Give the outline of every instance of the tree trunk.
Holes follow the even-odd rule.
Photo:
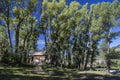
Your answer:
[[[90,65],[90,69],[93,69],[93,65],[94,59],[94,50],[91,55]]]
[[[15,50],[16,48],[15,53],[19,53],[18,52],[19,40],[19,29],[16,30],[15,39],[16,41],[15,46]]]
[[[111,27],[108,32],[107,39],[106,38],[107,44],[107,55],[109,55],[110,51],[110,36],[112,28],[113,27]],[[110,68],[110,60],[107,56],[106,59],[106,64],[108,72],[109,72]]]
[[[10,6],[8,1],[7,3],[7,29],[9,42],[11,52],[12,54],[12,48],[13,50],[12,45],[12,43],[10,30],[10,19],[9,21],[10,13],[9,14],[10,7],[9,9]]]
[[[87,67],[89,59],[89,54],[90,56],[89,51],[86,50],[85,53],[86,54],[85,59],[84,66],[84,70],[88,68]]]
[[[67,59],[68,62],[68,66],[71,66],[71,55],[69,51],[68,52],[68,59],[67,57],[68,61]]]
[[[15,44],[15,53],[18,53],[19,43],[19,34],[21,23],[23,22],[24,18],[22,18],[19,22],[16,27],[15,36],[16,43]]]

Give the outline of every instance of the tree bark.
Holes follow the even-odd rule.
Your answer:
[[[106,38],[107,44],[107,54],[105,55],[109,55],[110,51],[110,36],[112,28],[113,27],[111,27],[108,32],[107,39]],[[108,72],[109,72],[110,68],[110,60],[107,56],[106,59],[106,64]]]
[[[10,9],[10,6],[8,1],[7,4],[7,22],[6,20],[7,26],[7,30],[9,42],[11,52],[12,54],[12,48],[13,50],[12,46],[12,43],[10,30],[10,19],[9,21],[10,15],[10,11],[9,13]]]
[[[87,67],[89,58],[90,53],[89,55],[89,51],[86,50],[85,53],[86,54],[85,59],[84,66],[84,70],[88,68]]]
[[[16,27],[15,36],[16,43],[15,44],[15,53],[18,53],[19,43],[19,34],[21,23],[23,22],[24,18],[22,18],[19,22]]]

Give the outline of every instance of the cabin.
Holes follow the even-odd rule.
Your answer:
[[[39,64],[43,65],[41,64],[44,64],[47,56],[46,53],[46,51],[42,50],[37,50],[39,51],[35,51],[31,53],[29,54],[31,55],[29,55],[31,59],[30,62],[30,63],[35,65]]]

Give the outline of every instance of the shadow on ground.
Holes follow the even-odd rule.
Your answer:
[[[0,80],[120,80],[120,76],[110,75],[102,75],[87,73],[77,73],[77,71],[75,70],[68,70],[64,69],[64,70],[57,69],[51,70],[47,70],[47,73],[45,74],[34,74],[30,72],[26,72],[28,71],[24,69],[20,69],[18,68],[16,69],[0,69]]]

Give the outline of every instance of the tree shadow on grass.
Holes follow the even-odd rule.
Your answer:
[[[67,80],[69,79],[63,76],[65,75],[62,75],[63,73],[59,71],[58,72],[56,69],[55,74],[52,75],[48,74],[36,74],[38,75],[32,74],[31,70],[30,72],[27,72],[23,69],[18,69],[20,68],[16,69],[11,69],[3,68],[5,69],[0,69],[0,80],[64,80],[62,79]],[[18,72],[18,74],[15,73]]]
[[[46,77],[42,76],[29,76],[15,75],[0,75],[0,80],[70,80],[68,78],[60,77],[54,77],[50,76]]]
[[[120,74],[119,76],[117,75],[102,75],[91,73],[79,73],[77,72],[79,71],[75,70],[70,69],[72,70],[64,69],[62,70],[64,71],[62,71],[58,69],[56,69],[55,71],[54,69],[54,74],[50,75],[52,76],[56,76],[54,75],[61,77],[59,76],[63,77],[63,76],[67,78],[69,79],[67,80],[120,80]]]
[[[116,76],[104,75],[100,75],[96,74],[86,73],[87,74],[83,73],[85,74],[73,74],[72,76],[73,80],[75,79],[76,80],[120,80],[120,76]]]
[[[21,68],[15,69],[10,69],[4,68],[6,69],[0,69],[0,75],[5,75],[3,74],[9,75],[10,74],[11,75],[16,73],[25,72],[25,69],[19,69]]]
[[[120,76],[115,76],[105,75],[101,75],[89,73],[84,74],[86,73],[77,73],[77,71],[75,70],[71,70],[65,69],[61,70],[61,69],[48,70],[48,72],[52,71],[54,73],[50,74],[51,73],[43,74],[36,74],[38,75],[32,74],[31,76],[31,73],[27,73],[24,69],[19,69],[20,68],[16,69],[0,69],[0,80],[120,80]],[[19,72],[20,70],[20,74],[16,74],[15,72],[17,71]]]

